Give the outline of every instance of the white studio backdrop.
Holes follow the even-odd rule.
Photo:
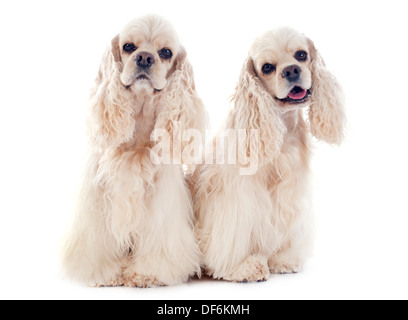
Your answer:
[[[408,29],[406,1],[285,1],[281,0],[215,1],[45,1],[0,2],[0,108],[1,169],[0,184],[0,299],[7,299],[82,299],[346,299],[407,298],[408,274],[408,206],[407,201],[408,79],[408,41],[406,35]],[[302,273],[296,275],[274,276],[266,283],[245,285],[203,280],[176,287],[145,290],[120,288],[104,289],[91,289],[66,280],[59,272],[57,246],[70,218],[86,152],[85,119],[89,91],[96,76],[102,54],[109,42],[129,20],[147,13],[158,13],[172,21],[187,51],[194,68],[198,91],[208,110],[214,131],[226,116],[241,67],[253,40],[262,33],[277,26],[291,26],[306,34],[314,41],[329,67],[342,83],[346,94],[349,126],[346,143],[338,149],[315,142],[313,165],[314,187],[314,210],[316,218],[316,252]]]

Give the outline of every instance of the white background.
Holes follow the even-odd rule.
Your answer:
[[[0,152],[0,298],[63,299],[353,299],[408,298],[408,203],[408,158],[407,154],[408,124],[408,42],[406,33],[408,29],[406,1],[286,1],[282,0],[212,1],[142,0],[123,1],[1,1],[0,6]],[[316,252],[302,273],[295,275],[274,276],[266,283],[245,285],[205,280],[192,282],[177,287],[142,290],[125,288],[97,289],[88,288],[66,280],[59,272],[57,247],[71,214],[86,149],[85,122],[88,94],[95,78],[102,54],[109,42],[130,19],[148,13],[159,13],[173,22],[194,66],[198,91],[209,111],[213,126],[217,127],[224,118],[243,62],[254,38],[273,27],[286,25],[294,27],[312,38],[329,67],[341,82],[346,93],[349,125],[346,144],[337,149],[315,142],[313,165],[316,226]]]

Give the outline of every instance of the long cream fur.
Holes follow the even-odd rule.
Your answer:
[[[258,169],[255,175],[240,175],[240,169],[243,165],[236,161],[237,165],[202,165],[192,177],[190,183],[193,192],[194,206],[196,217],[196,232],[203,255],[203,264],[208,274],[215,278],[233,281],[264,281],[272,273],[290,273],[300,271],[310,251],[311,239],[311,223],[309,205],[309,186],[310,132],[318,139],[331,143],[339,144],[343,138],[344,117],[342,93],[336,80],[326,68],[321,57],[310,40],[290,28],[282,28],[267,33],[256,40],[243,67],[233,100],[234,106],[226,122],[226,129],[245,129],[248,133],[252,128],[259,131],[259,141],[257,151]],[[296,63],[302,70],[302,84],[311,86],[311,95],[306,103],[295,107],[277,99],[287,85],[281,75],[283,68]],[[297,50],[305,50],[310,58],[305,62],[297,62],[293,56]],[[262,74],[262,66],[268,62],[276,65],[276,71],[269,76]],[[304,119],[302,110],[309,106],[309,125]],[[245,142],[247,155],[251,152],[249,137]],[[287,96],[290,88],[283,92]]]
[[[195,90],[192,68],[181,45],[170,24],[158,16],[153,15],[134,20],[114,39],[104,55],[92,95],[89,121],[90,153],[74,218],[63,249],[63,263],[66,273],[71,277],[91,285],[106,286],[129,286],[146,287],[178,284],[186,281],[195,274],[200,272],[200,253],[193,233],[193,214],[190,194],[186,184],[180,159],[174,164],[156,165],[152,163],[150,152],[155,143],[150,136],[154,129],[165,129],[175,142],[179,142],[182,150],[187,144],[176,140],[180,132],[191,128],[203,131],[205,116],[203,106]],[[133,80],[136,70],[135,55],[143,50],[152,53],[157,59],[149,75],[151,79],[149,83]],[[122,51],[123,44],[134,40],[138,50],[130,56]],[[173,55],[172,60],[162,60],[157,53],[162,47],[171,48]]]

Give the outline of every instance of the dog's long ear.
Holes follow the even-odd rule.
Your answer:
[[[89,124],[90,134],[93,144],[99,148],[105,149],[110,146],[117,146],[127,141],[132,137],[134,129],[135,121],[133,116],[134,112],[131,96],[120,80],[120,75],[123,67],[120,55],[119,42],[119,36],[116,36],[104,53],[95,85],[91,93],[91,107],[89,119]]]
[[[265,89],[256,73],[252,58],[248,57],[243,66],[238,83],[233,97],[234,105],[233,109],[230,113],[227,124],[227,129],[246,130],[246,141],[240,141],[239,144],[246,143],[244,151],[250,156],[251,150],[258,150],[259,160],[269,161],[279,154],[286,129],[280,117],[277,105],[271,95]],[[250,146],[255,141],[250,139],[252,135],[251,130],[257,130],[259,139],[257,146]]]
[[[344,108],[344,96],[341,87],[336,79],[327,69],[321,56],[310,39],[308,39],[310,53],[311,55],[311,67],[313,86],[312,97],[312,101],[309,112],[309,116],[311,132],[316,138],[331,144],[340,144],[344,138],[345,117]]]
[[[204,133],[207,123],[207,115],[203,104],[196,91],[193,70],[192,66],[188,60],[185,49],[181,48],[173,63],[173,67],[168,76],[168,84],[163,93],[164,97],[165,109],[158,117],[155,127],[157,129],[165,129],[172,138],[174,162],[188,165],[188,170],[192,172],[195,168],[194,163],[196,163],[199,151],[198,148],[204,144]],[[192,132],[200,133],[194,136],[189,137]],[[189,152],[195,150],[193,157]]]
[[[123,64],[120,51],[120,45],[119,40],[120,42],[120,36],[118,35],[114,37],[111,42],[111,50],[116,66],[120,73],[123,71]]]

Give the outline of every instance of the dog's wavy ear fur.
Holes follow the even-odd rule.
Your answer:
[[[119,41],[119,36],[116,36],[104,53],[94,88],[91,93],[91,113],[89,120],[90,135],[94,145],[100,148],[105,149],[111,146],[118,146],[132,138],[135,125],[134,112],[131,95],[120,81],[120,75],[123,69],[123,66],[120,54]]]
[[[311,133],[319,140],[332,144],[341,144],[344,138],[345,117],[344,108],[344,98],[342,90],[336,79],[328,70],[320,54],[316,49],[312,41],[308,39],[309,48],[311,56],[311,66],[313,86],[312,97],[312,102],[309,111],[309,117]]]
[[[234,107],[228,118],[227,129],[246,130],[246,154],[250,155],[251,150],[258,150],[259,160],[264,159],[270,161],[279,154],[286,129],[279,115],[278,107],[276,103],[269,93],[265,90],[263,85],[257,75],[252,58],[248,57],[245,62],[241,72],[238,84],[233,97]],[[251,138],[251,130],[258,130],[259,144],[255,147],[250,144],[256,142]]]
[[[122,60],[121,55],[119,44],[119,35],[118,35],[114,37],[111,42],[111,50],[116,66],[120,73],[123,71],[123,64]]]
[[[155,129],[165,129],[169,134],[172,139],[173,145],[173,153],[174,157],[173,161],[187,165],[189,173],[195,170],[194,161],[188,161],[187,157],[183,157],[185,149],[193,144],[200,145],[193,139],[185,141],[184,133],[190,129],[198,130],[201,134],[203,140],[207,121],[207,116],[203,104],[196,91],[192,66],[188,60],[185,49],[181,48],[174,62],[174,66],[168,75],[168,84],[164,93],[164,100],[165,110],[159,114],[156,122]],[[200,141],[201,147],[204,141]]]

